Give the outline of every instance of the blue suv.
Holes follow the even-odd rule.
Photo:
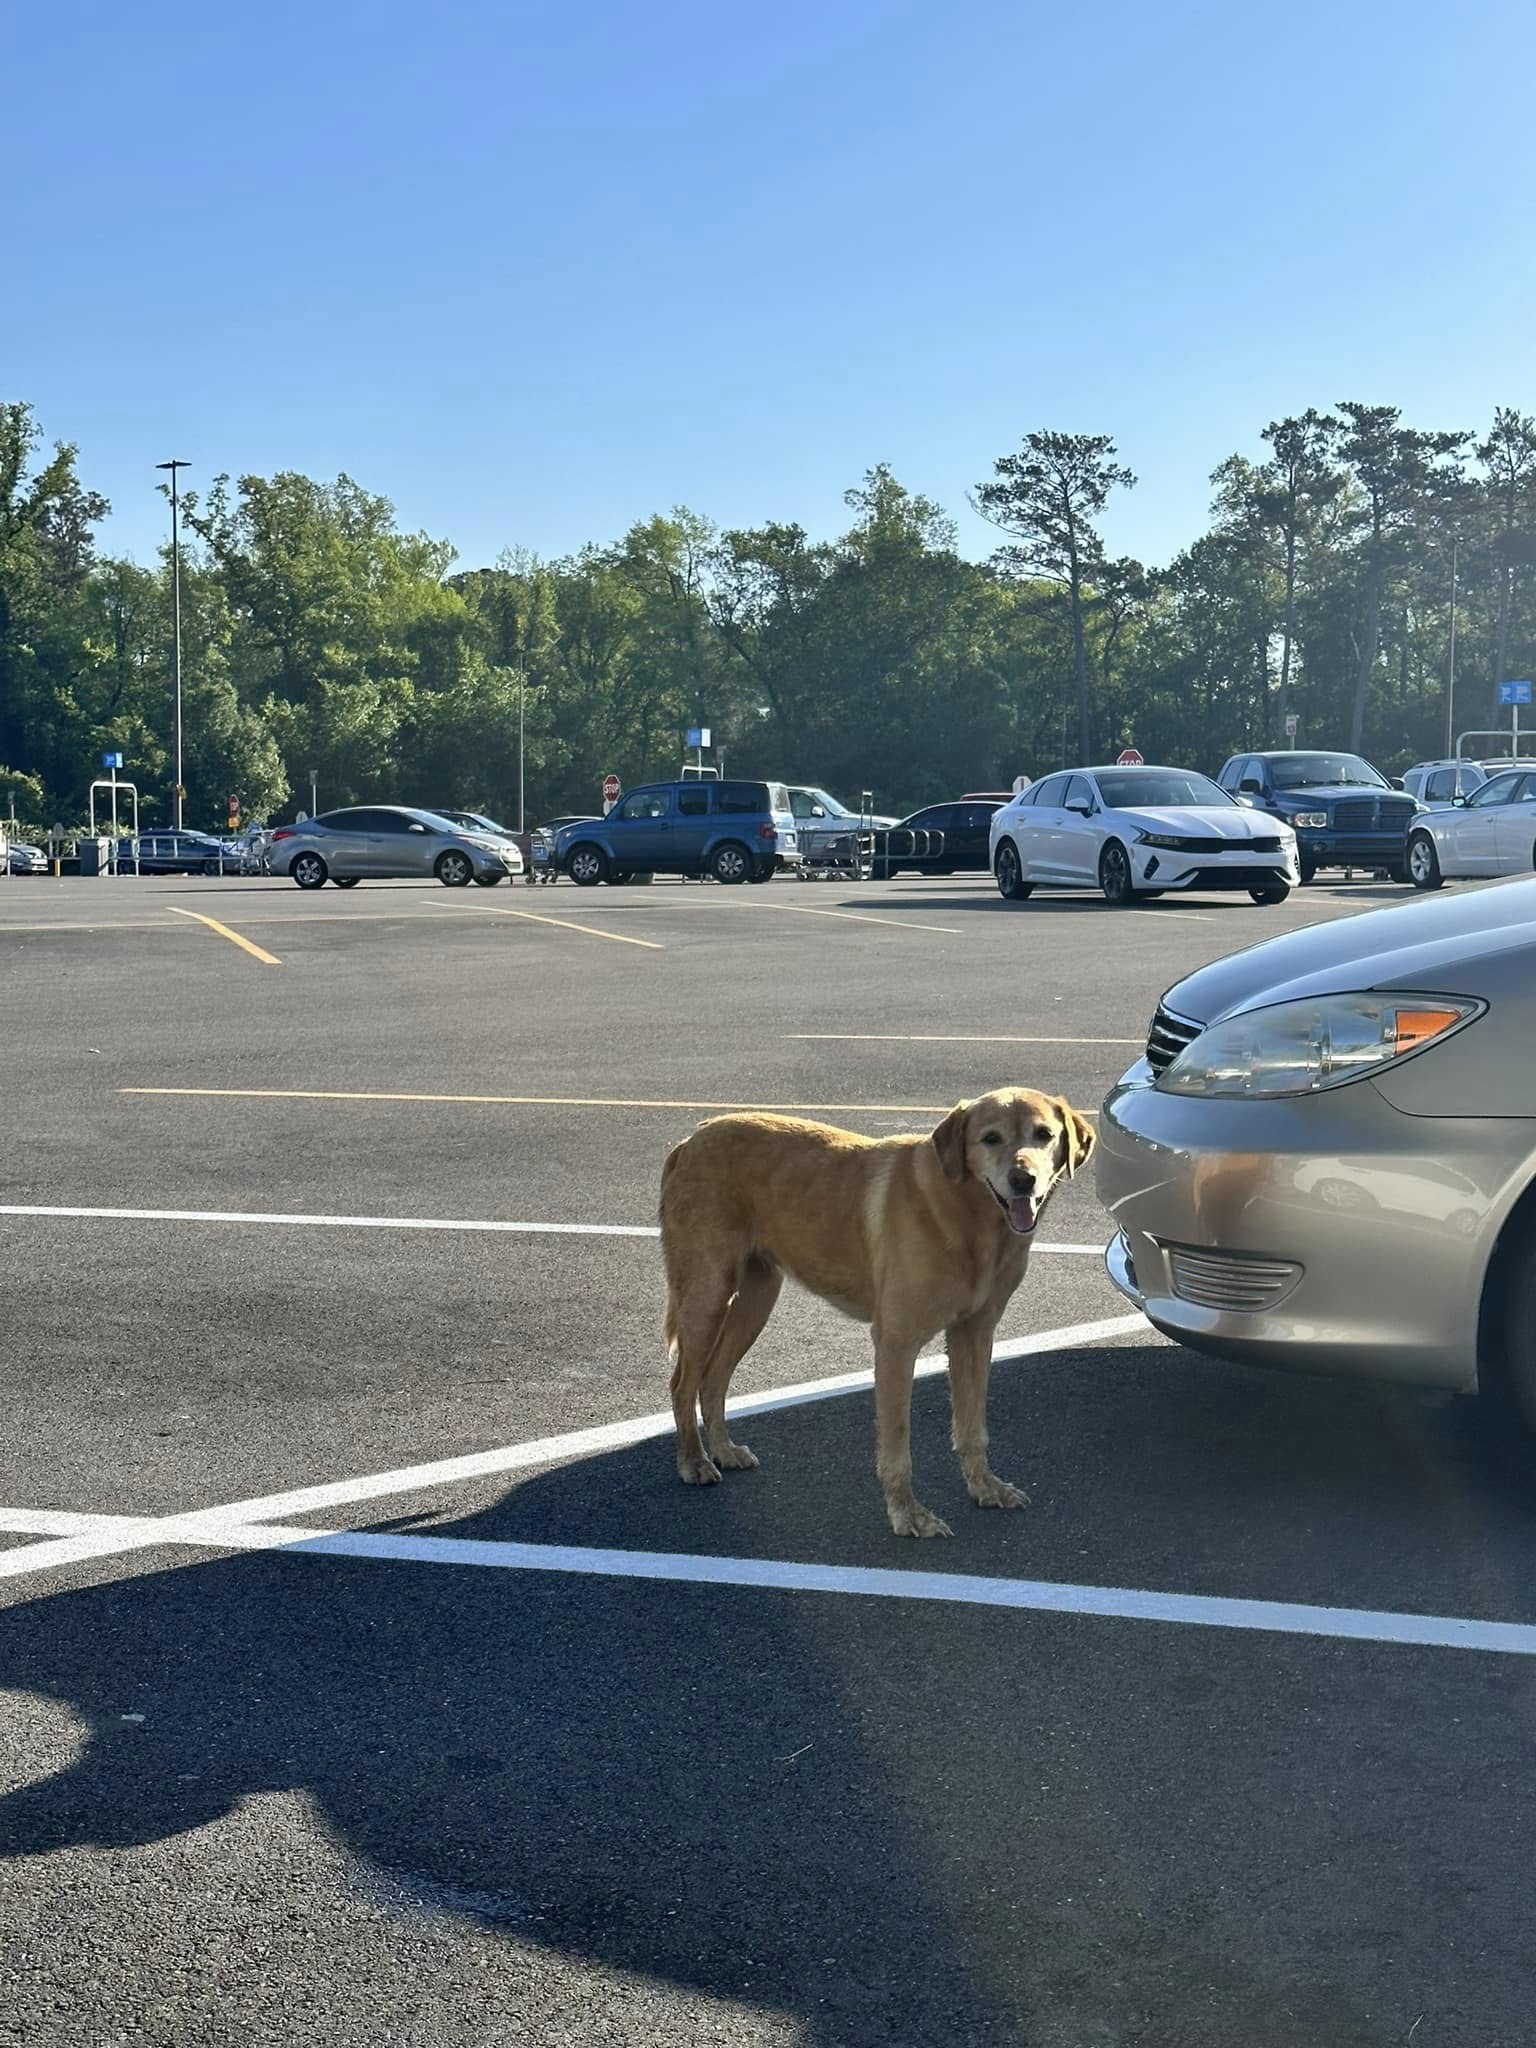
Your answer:
[[[555,841],[557,867],[581,886],[623,882],[656,872],[711,877],[722,883],[767,882],[779,867],[800,865],[794,817],[786,785],[765,782],[688,780],[647,785],[626,793],[605,819],[580,821],[560,829]]]
[[[1216,778],[1221,787],[1240,800],[1289,823],[1297,837],[1301,882],[1310,882],[1319,868],[1346,867],[1385,871],[1392,880],[1407,882],[1406,839],[1410,822],[1421,807],[1413,797],[1398,792],[1361,757],[1349,753],[1276,751],[1232,756]]]

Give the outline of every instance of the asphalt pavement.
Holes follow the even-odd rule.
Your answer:
[[[655,1189],[666,1150],[717,1106],[788,1107],[871,1132],[930,1128],[956,1099],[1014,1080],[1096,1107],[1171,981],[1237,946],[1404,896],[1364,882],[1305,889],[1281,907],[1170,898],[1126,914],[1064,895],[1006,906],[985,881],[470,890],[392,883],[308,896],[277,880],[0,880],[0,1310],[8,1372],[0,1509],[0,2042],[278,2042],[491,2048],[492,2043],[1030,2044],[1030,2048],[1528,2043],[1533,1982],[1521,1908],[1536,1832],[1527,1792],[1536,1670],[1526,1653],[1416,1639],[1418,1621],[1536,1622],[1536,1529],[1525,1462],[1454,1399],[1234,1368],[1181,1351],[1132,1317],[1103,1275],[1091,1173],[1057,1193],[1003,1331],[992,1401],[993,1463],[1032,1496],[1020,1515],[972,1511],[955,1470],[941,1373],[919,1378],[913,1432],[920,1495],[956,1528],[949,1544],[892,1539],[874,1481],[868,1333],[791,1289],[734,1382],[762,1468],[703,1491],[676,1484],[667,1432]]]

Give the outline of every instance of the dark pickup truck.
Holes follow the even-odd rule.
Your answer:
[[[1296,832],[1302,883],[1309,882],[1320,868],[1357,868],[1384,872],[1394,880],[1407,882],[1406,841],[1409,825],[1421,807],[1414,798],[1398,791],[1361,757],[1349,753],[1277,751],[1236,755],[1227,761],[1217,778],[1221,787],[1240,800],[1285,821]]]

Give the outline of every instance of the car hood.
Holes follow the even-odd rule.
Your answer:
[[[1196,971],[1166,991],[1165,1004],[1181,1016],[1206,1025],[1237,1011],[1316,996],[1364,989],[1403,988],[1486,997],[1507,984],[1513,969],[1522,979],[1536,962],[1536,879],[1503,884],[1463,894],[1420,899],[1357,916],[1346,916],[1271,940]]]
[[[1371,783],[1349,784],[1328,783],[1317,785],[1303,785],[1275,790],[1272,800],[1279,804],[1294,803],[1306,807],[1312,807],[1341,799],[1401,797],[1405,792],[1386,789]]]
[[[1120,810],[1109,814],[1126,826],[1165,836],[1218,837],[1238,842],[1256,837],[1275,837],[1276,823],[1272,816],[1242,808],[1191,806]]]

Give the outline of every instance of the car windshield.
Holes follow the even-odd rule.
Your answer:
[[[1102,771],[1096,778],[1106,808],[1115,809],[1202,807],[1234,807],[1235,801],[1212,780],[1193,771],[1160,769]]]
[[[1297,753],[1271,759],[1270,765],[1272,780],[1278,789],[1327,786],[1369,785],[1382,788],[1391,787],[1384,778],[1360,756],[1344,753]]]

